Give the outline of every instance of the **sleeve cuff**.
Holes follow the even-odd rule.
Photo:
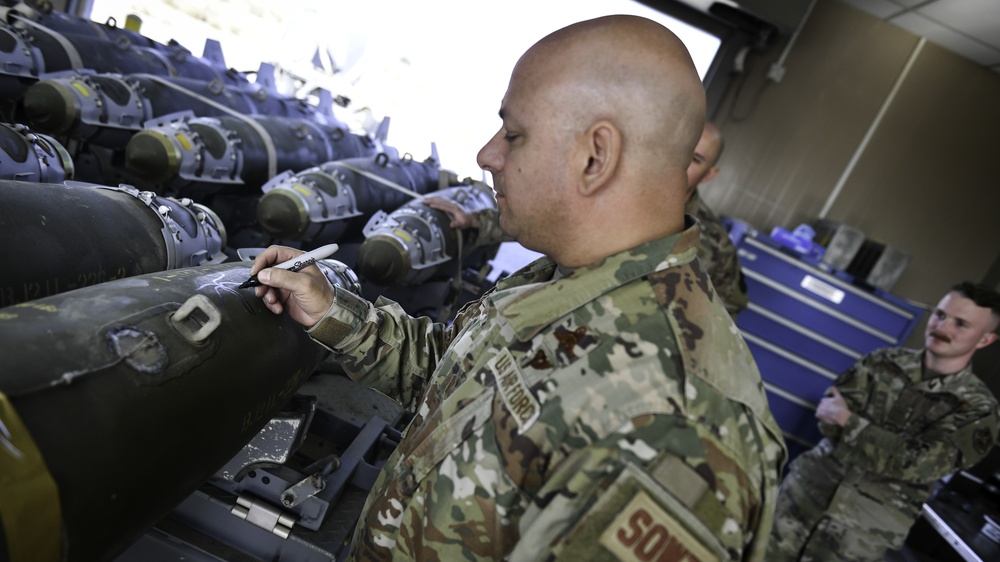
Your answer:
[[[869,421],[853,412],[842,429],[840,440],[836,444],[833,453],[834,457],[843,462],[848,461],[850,454],[855,448],[859,440],[861,433],[870,425]]]
[[[313,326],[305,331],[315,341],[333,352],[341,353],[348,349],[360,339],[365,324],[374,313],[374,309],[370,302],[338,286],[334,286],[334,298],[333,302],[322,318]]]

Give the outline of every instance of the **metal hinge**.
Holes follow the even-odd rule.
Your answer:
[[[231,510],[232,514],[250,523],[274,534],[283,539],[287,539],[296,521],[295,517],[259,499],[242,494],[237,500],[237,505]]]

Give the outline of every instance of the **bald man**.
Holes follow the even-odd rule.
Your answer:
[[[692,160],[687,170],[688,184],[688,193],[685,212],[699,220],[701,229],[701,239],[698,256],[709,275],[717,292],[734,320],[748,304],[745,281],[741,270],[736,248],[729,237],[727,230],[718,216],[701,198],[698,188],[716,177],[720,170],[718,162],[724,147],[724,140],[721,132],[713,122],[707,122],[696,146]]]
[[[704,90],[684,45],[666,27],[636,16],[613,16],[578,23],[552,33],[531,47],[516,64],[500,107],[501,127],[478,154],[479,165],[493,175],[502,231],[528,248],[545,254],[462,309],[450,327],[407,315],[398,305],[380,297],[374,304],[329,283],[312,267],[296,273],[268,267],[299,252],[274,246],[258,256],[251,271],[265,284],[255,290],[272,312],[291,314],[357,380],[400,400],[415,416],[372,488],[351,543],[352,560],[762,560],[785,449],[750,354],[696,259],[698,228],[685,220],[686,169],[704,123]]]

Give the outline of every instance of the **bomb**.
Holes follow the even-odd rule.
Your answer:
[[[359,275],[369,281],[381,286],[417,285],[435,277],[445,276],[446,270],[454,274],[455,261],[466,258],[481,246],[469,240],[474,240],[472,231],[457,231],[449,225],[451,219],[446,213],[432,208],[419,199],[410,201],[390,213],[378,212],[364,228],[365,240],[359,249],[356,268]],[[497,205],[492,190],[486,183],[467,179],[468,184],[448,188],[433,192],[427,195],[453,200],[469,215],[488,208],[496,209]]]
[[[129,170],[160,186],[193,194],[220,187],[253,193],[280,172],[287,170],[299,171],[332,160],[373,154],[381,150],[381,142],[368,137],[349,132],[346,127],[324,125],[311,120],[262,115],[246,116],[194,117],[189,111],[148,121],[147,127],[133,136],[126,146],[125,163]]]
[[[10,560],[110,560],[218,470],[261,430],[321,362],[328,351],[313,342],[300,325],[286,315],[273,315],[251,291],[235,288],[249,277],[249,262],[232,262],[133,276],[24,303],[0,310],[0,466],[4,467],[5,502],[0,502],[3,541]]]
[[[441,169],[435,153],[422,163],[408,158],[400,158],[394,151],[381,153],[373,157],[350,158],[331,162],[296,173],[286,172],[277,176],[262,187],[264,194],[257,205],[257,218],[261,229],[276,238],[309,241],[317,244],[341,241],[361,240],[364,226],[375,213],[383,209],[395,209],[413,198],[436,189],[444,182],[449,186],[455,175]]]
[[[0,179],[6,179],[47,183],[59,183],[74,176],[74,162],[65,147],[51,136],[35,132],[23,124],[11,124],[1,123],[0,128]]]
[[[163,197],[125,185],[113,187],[73,182],[51,185],[0,179],[0,241],[0,306],[6,306],[120,278],[171,269],[224,262],[227,237],[224,225],[210,208],[186,199]]]
[[[329,108],[324,112],[302,100],[295,100],[269,92],[249,82],[234,84],[180,77],[145,74],[124,75],[75,71],[48,75],[28,88],[20,104],[24,119],[41,132],[68,136],[111,148],[122,149],[136,132],[140,132],[148,119],[190,110],[195,116],[208,117],[237,114],[265,114],[282,117],[314,120],[326,126],[347,128],[334,118]]]

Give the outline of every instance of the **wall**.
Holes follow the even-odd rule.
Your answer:
[[[788,228],[816,219],[827,206],[826,218],[856,226],[872,238],[912,255],[910,265],[891,292],[922,303],[934,304],[950,285],[963,278],[982,282],[1000,258],[1000,187],[993,162],[1000,143],[1000,76],[912,34],[834,0],[819,0],[788,52],[783,79],[776,84],[764,78],[770,65],[780,57],[784,43],[747,60],[742,83],[736,81],[714,117],[727,139],[720,176],[703,188],[704,198],[720,213],[744,220],[766,233],[776,226]]]

